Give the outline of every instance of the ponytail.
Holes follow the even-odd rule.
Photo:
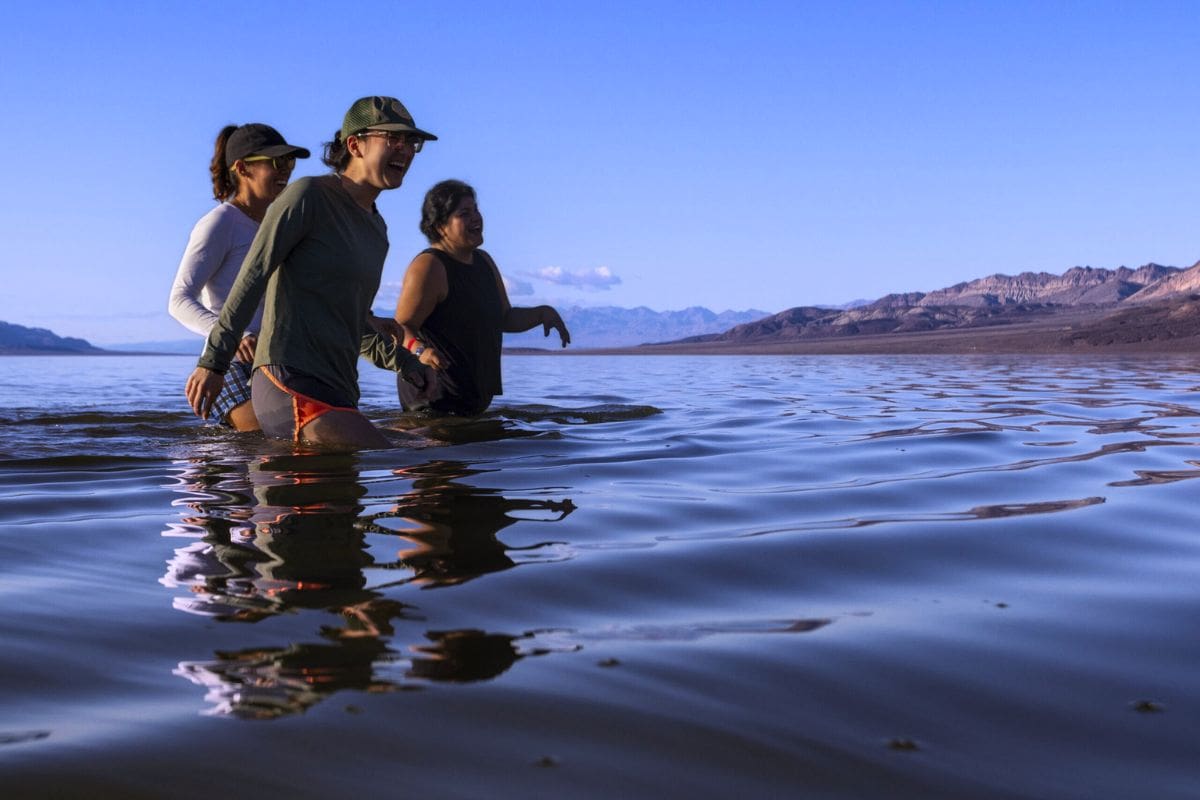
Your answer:
[[[231,135],[239,128],[235,125],[227,125],[219,133],[215,141],[214,154],[209,167],[211,175],[214,199],[219,202],[226,200],[234,195],[237,189],[237,177],[226,165],[225,160],[226,145]]]
[[[337,173],[343,172],[351,161],[351,155],[339,129],[333,136],[333,140],[325,143],[322,161]]]

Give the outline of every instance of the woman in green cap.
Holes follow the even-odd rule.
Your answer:
[[[345,115],[342,127],[325,147],[324,160],[334,174],[300,179],[291,185],[270,205],[197,367],[187,381],[186,392],[195,413],[206,415],[223,384],[225,373],[260,300],[265,299],[262,328],[253,366],[252,400],[255,413],[265,435],[337,449],[388,447],[392,442],[358,410],[357,359],[364,348],[403,335],[395,320],[374,317],[370,311],[379,283],[388,246],[386,226],[374,203],[381,192],[400,187],[414,156],[433,135],[416,127],[412,117],[397,99],[377,96],[358,99]],[[404,367],[408,352],[392,346],[392,368]],[[375,353],[376,364],[386,358]]]
[[[220,204],[205,215],[194,226],[170,292],[168,313],[188,329],[205,337],[211,332],[267,209],[287,184],[297,158],[309,158],[310,150],[289,144],[274,128],[259,122],[240,126],[228,125],[218,134],[209,168],[214,198]],[[261,323],[261,307],[248,325],[229,368],[223,388],[212,406],[211,417],[242,432],[260,429],[250,402],[250,368]]]

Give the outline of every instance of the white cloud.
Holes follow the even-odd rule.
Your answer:
[[[537,272],[537,277],[548,282],[563,286],[567,286],[597,291],[606,290],[621,283],[621,279],[611,271],[608,267],[602,266],[590,269],[570,270],[554,266],[547,266]]]
[[[534,289],[531,283],[527,281],[515,278],[510,278],[506,276],[501,277],[507,293],[510,297],[519,296],[528,296],[534,294]]]

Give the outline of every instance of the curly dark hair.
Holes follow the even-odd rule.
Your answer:
[[[476,195],[474,188],[461,180],[449,179],[438,183],[428,190],[423,201],[420,230],[431,244],[436,244],[442,239],[441,228],[447,223],[455,209],[464,197],[469,197],[475,201]]]

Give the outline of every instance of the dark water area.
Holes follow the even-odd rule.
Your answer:
[[[179,395],[191,358],[5,357],[0,398],[0,797],[465,797],[1200,798],[1200,545],[1195,478],[1200,476],[1200,358],[520,356],[505,360],[506,394],[483,419],[427,424],[397,414],[388,376],[363,366],[364,410],[395,430],[396,449],[336,455],[316,453],[196,424]]]

